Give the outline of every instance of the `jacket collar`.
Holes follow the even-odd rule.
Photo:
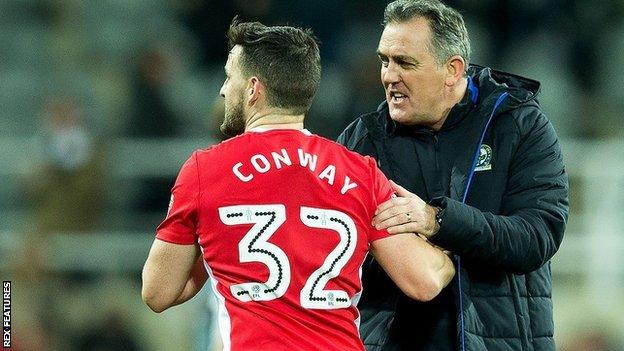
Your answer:
[[[531,79],[481,66],[471,64],[468,70],[469,83],[467,91],[462,100],[453,107],[441,130],[448,130],[456,127],[475,107],[489,112],[503,92],[507,92],[510,96],[498,110],[499,114],[516,108],[521,105],[530,104],[538,105],[536,98],[540,91],[540,82]],[[423,127],[407,127],[399,125],[392,120],[389,116],[387,101],[383,101],[378,107],[377,111],[371,114],[378,118],[377,126],[382,128],[379,131],[388,135],[403,133],[410,135],[428,134],[432,136],[433,132]]]

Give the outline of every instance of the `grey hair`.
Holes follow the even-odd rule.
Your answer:
[[[429,50],[436,58],[437,64],[442,65],[448,59],[454,55],[459,55],[463,57],[465,61],[467,70],[471,52],[469,35],[462,16],[458,11],[448,6],[437,0],[397,0],[388,4],[384,12],[383,25],[384,27],[392,23],[404,23],[418,17],[423,17],[427,19],[430,25],[432,32],[431,44]]]

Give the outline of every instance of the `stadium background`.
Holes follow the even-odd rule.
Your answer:
[[[374,53],[381,29],[380,20],[386,1],[359,0],[329,1],[244,0],[222,1],[174,0],[1,0],[0,7],[0,275],[13,281],[13,341],[16,350],[204,350],[214,344],[214,311],[208,290],[187,304],[156,316],[140,301],[140,272],[156,227],[166,211],[169,189],[179,167],[191,151],[218,142],[223,108],[218,92],[224,76],[222,69],[227,53],[224,33],[234,14],[269,24],[288,24],[312,27],[322,42],[323,83],[307,120],[308,129],[332,139],[357,115],[373,109],[384,98],[378,75],[379,64]],[[553,260],[554,301],[557,344],[561,350],[624,350],[624,235],[624,160],[621,118],[624,105],[624,1],[620,0],[505,0],[448,0],[465,15],[472,40],[473,62],[538,79],[543,83],[541,102],[561,137],[571,181],[571,218],[562,247]]]

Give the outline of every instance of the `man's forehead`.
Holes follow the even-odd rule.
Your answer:
[[[230,55],[234,54],[236,55],[240,54],[241,50],[242,50],[242,46],[240,45],[236,45],[232,47],[229,52]]]
[[[242,48],[240,45],[235,45],[229,52],[225,67],[228,68],[232,68],[232,67],[237,60],[240,55]]]
[[[425,18],[418,17],[407,22],[395,23],[390,23],[386,25],[381,36],[378,48],[380,52],[386,54],[386,51],[392,51],[392,54],[399,54],[399,52],[405,54],[409,51],[425,48],[430,42],[430,30],[428,22]]]

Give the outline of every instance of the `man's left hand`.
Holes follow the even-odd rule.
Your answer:
[[[398,197],[393,198],[379,205],[376,211],[372,224],[378,229],[387,229],[390,234],[416,233],[428,238],[436,234],[439,228],[436,218],[437,209],[429,205],[419,197],[392,181],[390,182]]]

